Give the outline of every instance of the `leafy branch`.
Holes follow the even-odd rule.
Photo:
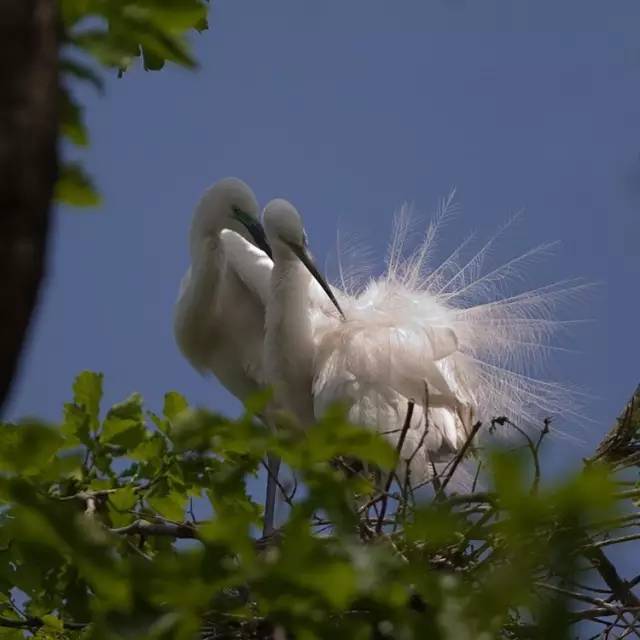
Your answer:
[[[83,149],[89,145],[89,135],[84,118],[84,109],[74,96],[71,87],[77,84],[86,85],[100,93],[104,92],[102,69],[112,69],[120,78],[139,58],[145,71],[159,71],[169,62],[190,69],[197,67],[188,38],[189,34],[207,29],[208,0],[59,0],[61,31],[59,103],[60,132],[68,147]],[[69,160],[61,167],[56,188],[56,200],[74,206],[85,207],[100,205],[100,197],[91,179],[79,162]]]
[[[35,423],[1,426],[0,439],[0,627],[11,637],[75,637],[99,631],[100,637],[114,638],[135,627],[135,637],[280,638],[573,638],[587,627],[590,638],[609,638],[640,633],[640,603],[636,590],[640,577],[627,578],[605,548],[633,548],[640,537],[639,488],[628,480],[630,471],[636,471],[637,395],[584,468],[563,482],[545,483],[542,450],[554,445],[547,421],[536,438],[502,416],[483,431],[479,423],[470,429],[464,452],[446,464],[431,464],[432,475],[420,484],[412,482],[411,463],[421,453],[413,451],[402,461],[401,447],[347,423],[338,410],[307,432],[285,427],[275,435],[260,426],[250,412],[234,421],[193,408],[177,392],[167,393],[161,415],[146,411],[138,393],[102,412],[102,376],[87,371],[76,378],[73,401],[65,405],[64,418],[58,429]],[[260,540],[262,509],[246,488],[262,470],[267,451],[277,453],[299,478],[302,490],[288,498],[289,516],[274,536]],[[516,433],[506,447],[496,435],[505,429]],[[411,405],[398,439],[410,429]],[[263,399],[256,399],[251,408],[259,414]],[[11,604],[18,594],[25,611]]]

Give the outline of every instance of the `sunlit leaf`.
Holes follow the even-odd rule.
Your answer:
[[[90,178],[78,164],[64,164],[61,168],[56,184],[54,197],[58,202],[69,205],[79,207],[93,207],[101,205],[101,198],[94,186]]]
[[[77,441],[87,445],[91,443],[91,421],[87,412],[81,407],[74,403],[68,403],[64,405],[63,422],[61,426],[61,431],[68,439],[71,444]]]
[[[177,392],[173,391],[165,394],[163,410],[163,415],[171,421],[175,420],[181,412],[188,408],[188,404],[185,398]]]
[[[89,371],[84,371],[76,377],[73,387],[74,403],[78,406],[84,408],[90,422],[91,431],[96,431],[99,424],[99,420],[100,402],[102,398],[103,388],[103,374]]]
[[[52,629],[56,631],[63,631],[64,626],[62,621],[57,616],[50,614],[46,614],[41,617],[42,622],[44,623],[45,627]]]
[[[171,492],[164,496],[152,496],[148,498],[149,505],[161,515],[170,520],[179,522],[183,520],[186,507],[188,502],[187,497],[176,492]]]

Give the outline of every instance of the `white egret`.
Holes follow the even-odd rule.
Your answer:
[[[337,292],[345,319],[310,301],[318,294],[309,293],[310,280],[301,264],[295,267],[296,255],[309,267],[302,221],[293,206],[279,199],[266,206],[264,217],[265,231],[274,251],[274,267],[268,304],[265,343],[265,370],[279,397],[303,424],[321,416],[329,405],[337,401],[347,405],[351,421],[378,429],[396,444],[410,400],[417,404],[401,452],[402,460],[411,460],[412,478],[428,476],[430,460],[445,460],[462,447],[469,433],[473,416],[485,419],[500,415],[526,419],[563,410],[566,395],[559,386],[526,376],[526,358],[540,355],[548,346],[547,337],[560,325],[547,317],[552,305],[582,285],[560,284],[505,297],[499,287],[520,263],[546,247],[531,252],[483,275],[481,267],[493,240],[466,262],[461,262],[462,246],[438,267],[428,268],[439,222],[446,216],[446,206],[428,230],[415,251],[403,254],[407,231],[406,209],[401,213],[391,245],[387,273],[357,291]]]
[[[439,323],[415,327],[415,335],[405,334],[405,326],[398,327],[397,344],[392,345],[393,336],[381,336],[379,310],[372,307],[355,317],[340,318],[343,312],[328,284],[318,273],[308,252],[306,236],[300,216],[294,206],[285,200],[277,199],[266,205],[263,221],[268,240],[272,248],[274,263],[267,313],[264,360],[266,376],[273,388],[278,408],[285,408],[302,424],[308,426],[333,402],[340,401],[350,405],[350,420],[384,431],[396,431],[402,425],[409,398],[420,401],[425,395],[425,382],[431,383],[433,389],[429,401],[431,423],[435,426],[421,444],[435,459],[453,453],[461,443],[459,439],[468,426],[461,418],[462,403],[456,396],[435,363],[457,349],[456,336],[450,328]],[[407,433],[403,452],[408,458],[421,437],[420,423],[424,423],[424,404],[418,404],[414,426]],[[351,370],[354,346],[369,350],[358,354],[363,360],[374,359],[376,372],[361,370],[362,377],[356,377]],[[318,291],[312,287],[311,274],[333,302],[340,315],[330,310]],[[367,344],[357,345],[358,338],[372,337],[373,331],[376,337]],[[354,301],[346,299],[350,311],[356,311]],[[393,360],[409,356],[401,365]]]
[[[197,371],[213,373],[232,394],[242,400],[259,390],[263,384],[262,350],[265,309],[259,286],[267,284],[272,262],[265,252],[270,253],[259,219],[259,208],[254,195],[247,185],[238,179],[230,178],[218,182],[206,191],[196,208],[190,228],[190,251],[192,264],[181,282],[174,318],[174,332],[177,343],[183,355]],[[265,280],[260,280],[260,273],[265,273]]]
[[[310,323],[312,313],[329,313],[328,299],[334,304],[341,315],[340,307],[327,283],[315,267],[309,253],[305,234],[296,211],[286,200],[276,199],[268,204],[264,212],[264,221],[268,239],[272,239],[274,243],[272,247],[274,264],[270,279],[270,287],[266,310],[264,353],[265,376],[274,394],[269,412],[269,422],[275,424],[282,413],[289,414],[300,424],[307,427],[313,424],[314,418],[312,395],[314,355],[315,351]],[[275,486],[267,487],[267,504],[276,503]]]
[[[334,319],[325,301],[331,300],[340,315],[342,311],[331,289],[315,266],[308,250],[307,239],[299,215],[293,205],[282,199],[274,199],[266,206],[263,219],[267,236],[273,252],[274,267],[271,275],[269,300],[267,306],[264,351],[264,361],[266,377],[273,389],[275,404],[279,410],[289,412],[301,425],[309,426],[315,422],[312,391],[314,374],[315,346],[311,322],[320,314]],[[313,277],[322,290],[319,294],[316,288],[311,287]]]
[[[228,177],[218,182],[207,190],[196,207],[190,230],[190,251],[192,263],[181,283],[174,318],[174,335],[181,352],[194,368],[202,373],[212,373],[234,396],[243,401],[264,387],[263,353],[265,310],[272,264],[269,247],[259,220],[259,207],[253,192],[243,181]],[[265,532],[272,529],[274,503],[266,503],[265,508]],[[268,465],[277,474],[277,462],[271,457]]]

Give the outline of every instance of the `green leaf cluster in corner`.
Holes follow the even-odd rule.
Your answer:
[[[78,83],[88,85],[102,94],[104,90],[103,69],[113,69],[121,76],[138,59],[142,61],[143,68],[148,71],[159,71],[169,62],[190,69],[196,67],[189,35],[208,29],[207,16],[209,6],[207,0],[61,0],[59,4],[62,24],[62,46],[60,58],[61,82],[59,92],[60,133],[63,140],[74,147],[85,148],[89,145],[89,135],[81,106],[71,91]],[[55,192],[56,201],[76,207],[97,207],[101,200],[92,180],[78,162],[61,162],[61,170]]]

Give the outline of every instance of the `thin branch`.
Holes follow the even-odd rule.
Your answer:
[[[564,595],[572,599],[591,604],[602,608],[609,609],[614,613],[618,612],[619,608],[609,604],[609,603],[604,600],[578,592],[562,588],[555,585],[537,581],[533,584],[538,587],[550,591]]]
[[[428,412],[430,404],[429,388],[427,383],[425,382],[424,410],[423,411],[425,423],[421,437],[417,445],[406,462],[408,468],[410,467],[416,455],[422,448],[429,431],[430,426],[429,421]]]
[[[83,490],[71,495],[57,497],[61,501],[67,501],[78,500],[84,502],[91,500],[95,500],[106,499],[111,494],[117,492],[120,488],[113,488],[111,489],[106,489],[93,491],[89,490]]]
[[[478,421],[473,426],[465,442],[453,461],[447,475],[441,485],[436,495],[436,499],[443,496],[446,487],[452,478],[457,468],[465,456],[472,443],[472,442],[482,425],[482,423]]]
[[[492,419],[491,424],[493,428],[497,424],[502,425],[506,424],[518,432],[525,440],[533,461],[534,467],[534,478],[532,482],[531,491],[532,494],[537,493],[541,476],[541,470],[539,458],[539,451],[543,438],[549,431],[550,419],[545,419],[543,428],[536,443],[534,443],[531,437],[521,428],[505,416]]]
[[[589,545],[592,548],[599,548],[628,542],[636,540],[640,540],[640,534],[629,534],[631,535],[616,537],[594,542]]]
[[[47,625],[41,618],[29,616],[22,620],[16,620],[0,616],[0,627],[19,629],[25,629],[31,631],[35,631]],[[90,623],[83,623],[62,621],[63,628],[69,630],[81,630],[86,628]]]
[[[163,536],[184,539],[201,539],[195,528],[191,523],[174,524],[168,523],[151,523],[147,521],[139,519],[128,525],[123,527],[109,529],[110,532],[119,535],[124,535]]]
[[[472,485],[471,489],[471,493],[475,493],[476,491],[477,485],[482,467],[482,460],[479,460],[477,466]]]
[[[630,588],[628,583],[620,577],[616,568],[600,548],[592,546],[582,551],[583,556],[588,559],[610,589],[617,600],[628,607],[640,607],[640,601]]]
[[[393,481],[394,471],[391,471],[388,476],[384,490],[384,496],[381,505],[380,512],[376,526],[376,533],[381,534],[383,522],[386,514],[387,504],[387,495]],[[413,401],[408,401],[407,411],[402,431],[397,444],[397,451],[400,455],[411,421],[415,404]]]

